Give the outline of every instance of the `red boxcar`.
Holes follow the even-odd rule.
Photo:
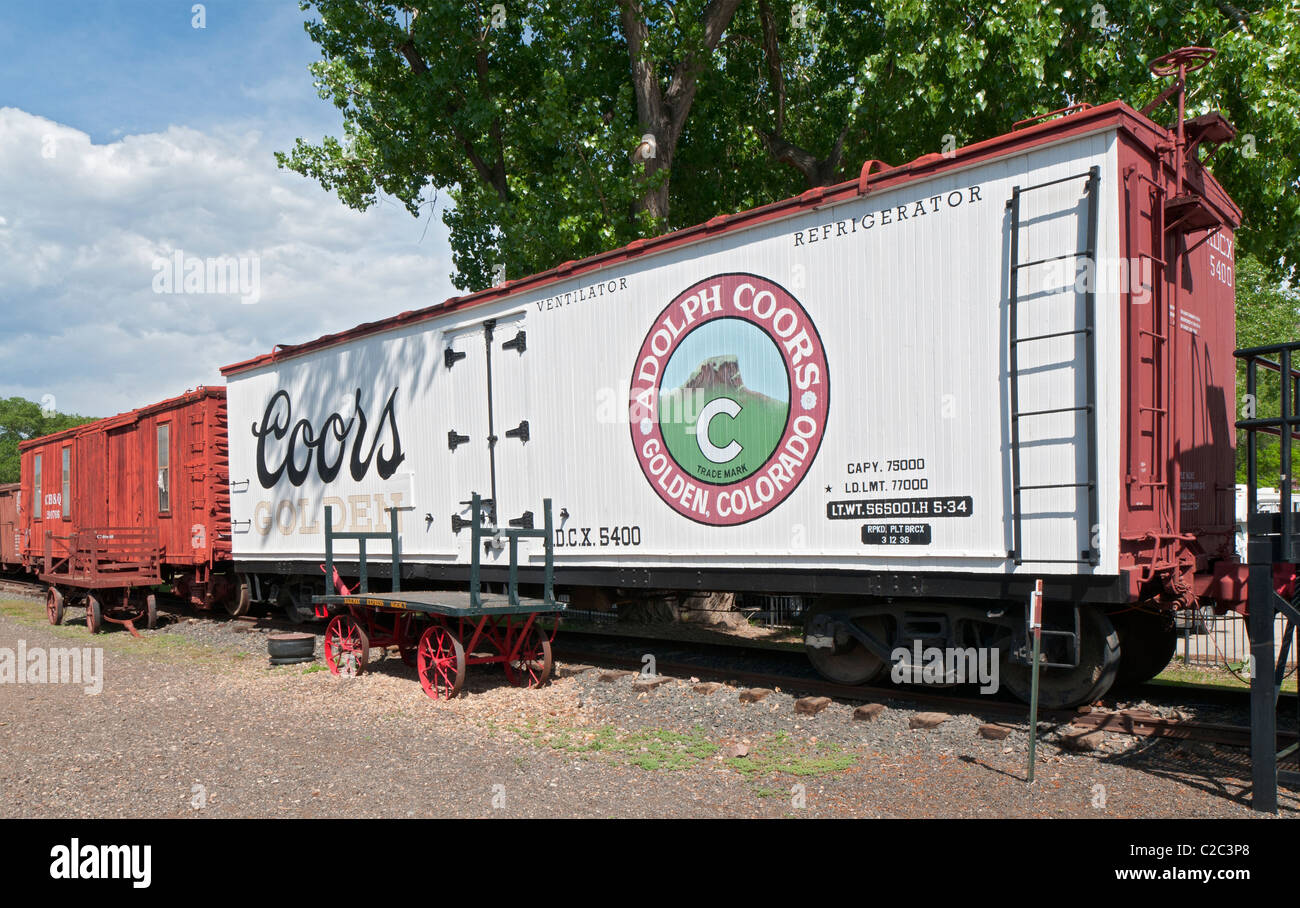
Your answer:
[[[84,602],[92,631],[105,619],[125,623],[146,616],[152,625],[155,605],[148,588],[169,581],[174,592],[203,607],[225,602],[233,613],[241,610],[240,587],[230,570],[231,553],[225,389],[202,386],[179,397],[20,444],[22,558],[25,566],[51,585],[47,603],[51,622],[60,622],[66,597]]]
[[[20,483],[0,484],[0,570],[16,570],[21,564],[18,509],[21,498],[19,493]]]

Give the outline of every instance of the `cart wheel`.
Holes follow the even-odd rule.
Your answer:
[[[251,585],[246,574],[239,574],[233,588],[226,597],[224,602],[226,610],[231,617],[239,617],[248,613],[251,603]]]
[[[151,593],[146,596],[145,603],[146,623],[147,629],[154,629],[157,624],[157,603],[156,596]]]
[[[102,628],[103,623],[102,616],[102,607],[97,597],[93,593],[87,594],[86,605],[86,615],[87,627],[92,634],[98,633]]]
[[[348,615],[340,615],[333,618],[327,627],[324,645],[326,663],[332,674],[353,677],[364,672],[369,658],[369,638],[358,622]]]
[[[522,643],[517,657],[504,663],[507,679],[511,685],[529,688],[540,687],[549,679],[553,665],[552,653],[550,640],[535,622],[531,627],[527,636]]]
[[[62,623],[64,615],[64,598],[62,593],[55,587],[51,586],[47,593],[47,616],[50,623],[54,625],[58,625]]]
[[[449,700],[458,694],[464,682],[466,662],[463,646],[458,638],[445,627],[435,624],[426,629],[420,639],[417,652],[417,668],[421,684],[427,695],[434,699]]]

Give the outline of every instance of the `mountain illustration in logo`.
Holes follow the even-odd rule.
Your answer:
[[[728,484],[744,479],[763,466],[778,445],[785,430],[790,403],[747,388],[736,355],[724,354],[710,357],[699,363],[681,387],[662,393],[659,399],[659,421],[665,444],[674,460],[695,480],[715,484]]]
[[[714,356],[700,364],[683,387],[689,389],[709,389],[714,387],[737,388],[743,387],[743,379],[741,378],[738,357],[734,355]]]

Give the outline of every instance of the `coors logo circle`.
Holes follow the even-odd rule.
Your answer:
[[[824,435],[829,399],[829,375],[822,341],[809,315],[789,292],[774,282],[752,274],[734,273],[712,276],[683,291],[659,314],[641,346],[632,375],[630,406],[631,435],[640,466],[654,490],[675,511],[696,522],[717,526],[739,525],[769,513],[791,494],[809,470]]]

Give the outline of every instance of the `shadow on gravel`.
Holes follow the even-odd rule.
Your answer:
[[[1251,765],[1248,751],[1222,747],[1214,747],[1198,742],[1142,738],[1130,751],[1114,754],[1095,753],[1091,755],[1098,763],[1115,765],[1150,775],[1246,807],[1250,806],[1251,786]],[[1279,813],[1284,816],[1300,816],[1300,782],[1279,778]],[[961,754],[958,759],[964,763],[984,769],[996,775],[1024,782],[1024,771],[1011,771],[991,765],[976,757]],[[1278,768],[1295,775],[1300,766],[1293,758]],[[1056,749],[1051,741],[1045,742],[1050,749]]]
[[[982,768],[998,775],[1021,782],[1025,781],[1026,777],[1024,772],[1012,772],[1007,770],[992,766],[980,759],[967,755],[960,755],[958,758],[961,762]]]
[[[503,669],[498,665],[468,666],[461,695],[482,693],[499,688],[510,686]],[[418,686],[420,682],[416,668],[406,665],[399,656],[392,654],[382,657],[376,657],[377,650],[373,649],[365,671],[366,675],[380,675],[398,678]]]
[[[1193,741],[1176,742],[1145,737],[1133,748],[1121,754],[1097,755],[1098,762],[1118,765],[1183,785],[1243,806],[1249,806],[1251,793],[1251,765],[1249,752],[1233,748],[1216,747]],[[1279,814],[1300,816],[1300,785],[1279,780]],[[1298,767],[1292,759],[1283,764],[1280,769],[1294,773]]]

